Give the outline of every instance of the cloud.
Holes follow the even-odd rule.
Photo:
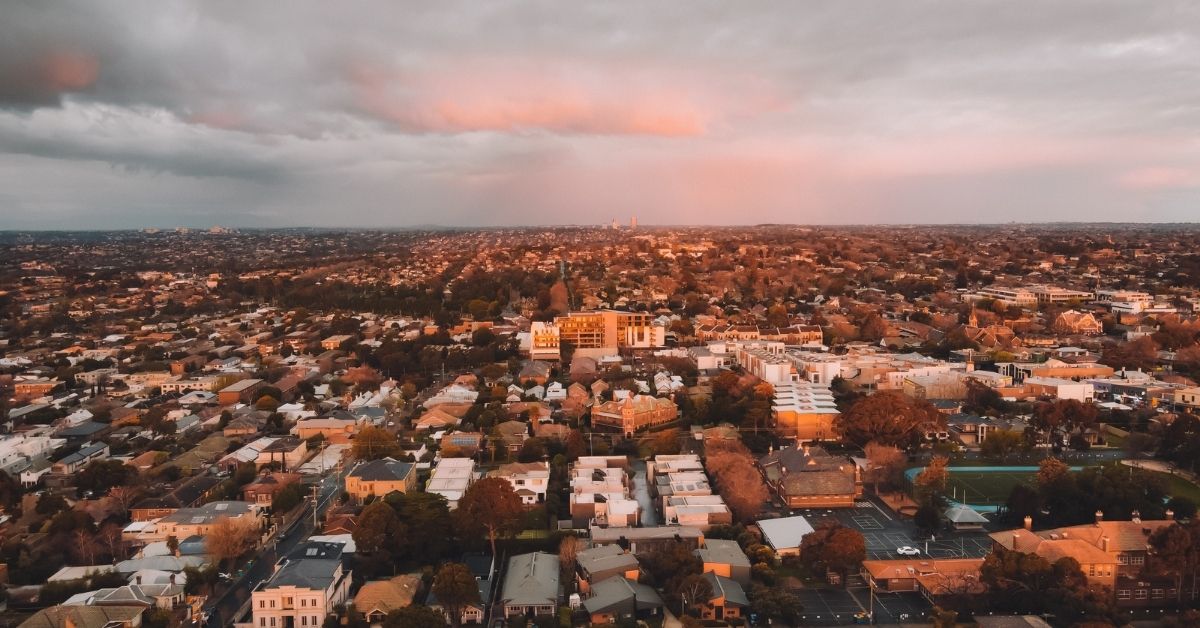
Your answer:
[[[1160,167],[1143,167],[1129,170],[1120,174],[1117,180],[1118,184],[1123,187],[1136,190],[1162,190],[1195,188],[1200,187],[1200,172],[1193,169],[1173,167]]]
[[[0,227],[25,197],[94,225],[90,204],[128,205],[122,217],[203,222],[205,198],[224,223],[232,206],[257,219],[309,224],[601,222],[636,211],[645,222],[881,221],[1118,218],[1145,204],[1146,190],[1174,189],[1173,200],[1146,209],[1148,218],[1187,219],[1200,171],[1200,81],[1200,5],[1180,0],[1145,6],[1114,0],[1087,3],[995,2],[878,3],[865,0],[744,6],[705,0],[681,6],[625,2],[586,5],[510,0],[479,6],[365,2],[351,10],[314,0],[293,2],[288,9],[231,0],[52,0],[7,5],[0,23],[0,157],[11,170],[0,205]],[[88,182],[88,187],[58,185],[67,172]],[[186,207],[172,199],[171,186],[187,191]]]

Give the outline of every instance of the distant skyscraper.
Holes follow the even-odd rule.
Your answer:
[[[637,225],[637,220],[636,215],[632,215],[634,216],[631,216],[630,226],[631,230],[636,229]]]
[[[619,227],[619,225],[616,218],[614,217],[611,224],[611,229],[616,231]]]

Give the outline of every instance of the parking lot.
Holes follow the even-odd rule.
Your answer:
[[[855,509],[797,509],[794,514],[804,516],[815,528],[826,521],[835,521],[862,533],[865,540],[868,558],[876,560],[899,558],[895,549],[905,546],[917,548],[924,555],[935,558],[976,558],[985,556],[991,548],[991,541],[985,532],[950,532],[927,541],[918,539],[916,528],[910,521],[902,520],[884,507],[878,505],[869,497],[856,502]]]

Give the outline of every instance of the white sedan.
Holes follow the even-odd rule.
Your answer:
[[[897,554],[904,556],[919,556],[921,553],[919,549],[909,546],[901,546],[896,549]]]

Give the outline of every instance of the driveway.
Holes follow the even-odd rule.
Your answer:
[[[646,464],[644,460],[635,460],[631,467],[633,471],[632,486],[634,499],[639,503],[641,514],[641,525],[647,527],[659,525],[659,517],[650,494],[647,481]]]

